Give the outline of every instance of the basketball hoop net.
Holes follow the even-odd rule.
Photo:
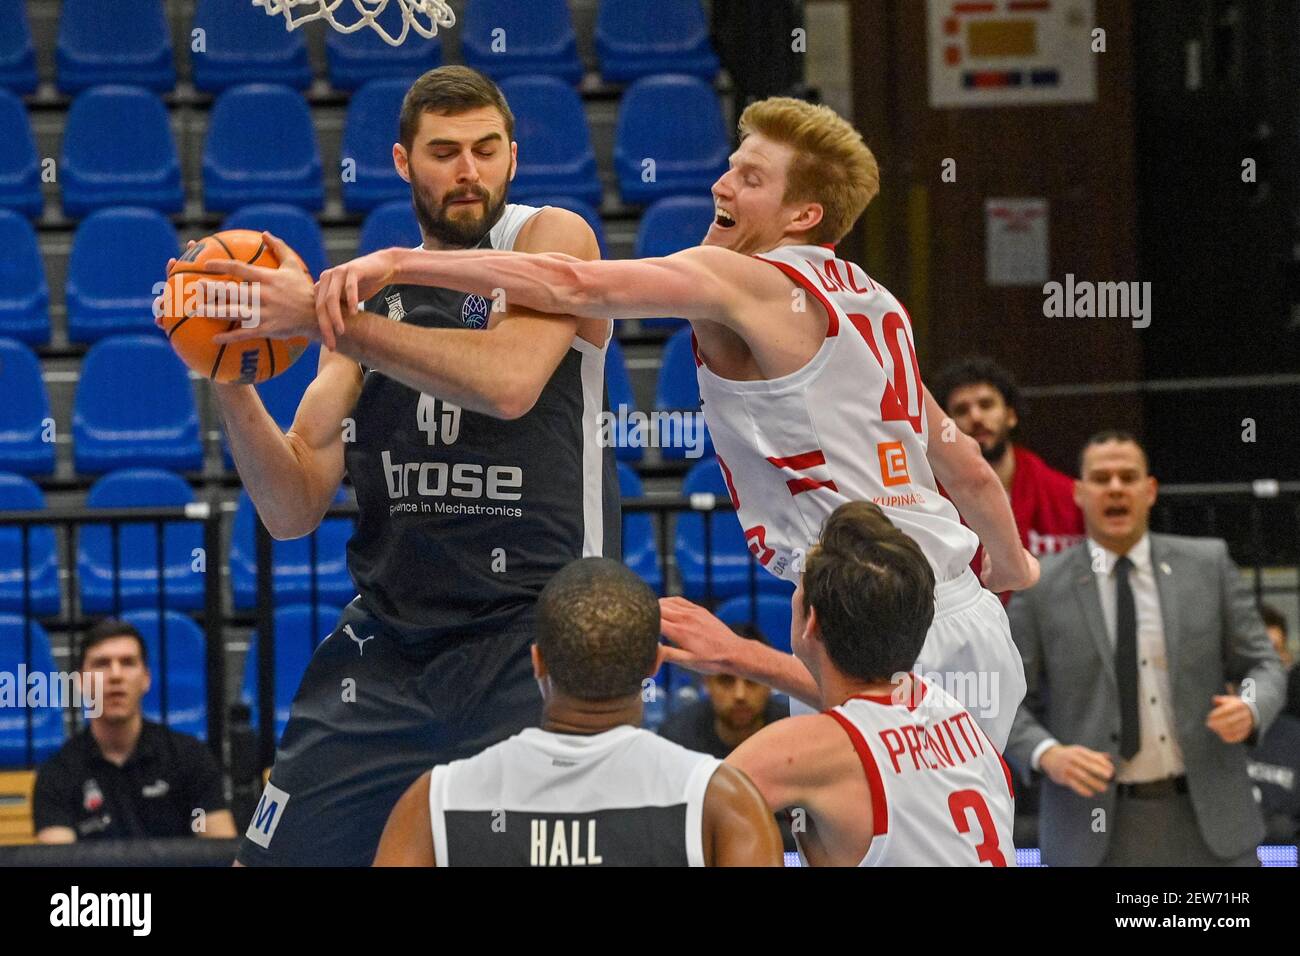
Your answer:
[[[262,8],[271,16],[284,15],[287,30],[292,30],[303,24],[316,20],[324,20],[333,28],[342,33],[352,33],[367,26],[372,27],[389,45],[396,46],[403,43],[411,29],[425,38],[435,37],[439,27],[448,28],[455,24],[455,16],[445,0],[350,0],[359,17],[354,23],[343,23],[335,18],[335,12],[345,0],[252,0],[253,6]],[[393,37],[377,19],[391,1],[401,10],[402,24],[400,33]]]

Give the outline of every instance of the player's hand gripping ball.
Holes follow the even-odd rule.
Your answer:
[[[224,345],[213,341],[215,335],[254,326],[258,314],[260,291],[256,282],[241,282],[235,276],[204,272],[204,263],[210,260],[235,260],[274,270],[280,266],[280,259],[258,231],[237,229],[222,231],[197,241],[174,263],[168,273],[165,290],[156,305],[158,322],[176,353],[192,370],[218,383],[256,385],[288,370],[310,343],[306,337],[276,339],[261,337]],[[293,264],[311,277],[301,258],[284,246]]]

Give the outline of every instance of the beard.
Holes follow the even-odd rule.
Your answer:
[[[495,224],[503,213],[508,193],[508,182],[502,187],[500,195],[494,198],[486,188],[477,185],[450,190],[439,202],[413,180],[412,184],[412,204],[423,236],[446,246],[468,248],[476,246]],[[471,197],[482,200],[484,211],[483,216],[452,218],[448,215],[449,203],[456,200]]]
[[[1003,458],[1008,446],[1008,438],[1004,435],[997,440],[993,445],[986,449],[982,444],[980,446],[983,457],[989,464],[995,464]]]

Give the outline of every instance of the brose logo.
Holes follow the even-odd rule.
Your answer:
[[[427,497],[486,498],[497,501],[516,501],[522,498],[523,471],[521,467],[494,465],[486,467],[464,461],[451,466],[445,462],[417,462],[393,463],[391,452],[384,450],[381,456],[390,499],[404,498],[412,494]]]

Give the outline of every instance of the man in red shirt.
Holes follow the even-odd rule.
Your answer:
[[[1074,501],[1074,479],[1048,466],[1040,457],[1009,439],[1018,422],[1018,390],[1011,373],[988,358],[976,357],[954,363],[941,371],[934,384],[934,397],[963,433],[975,438],[1009,495],[1011,506],[1024,547],[1037,557],[1057,552],[1081,541],[1084,533],[1082,514]]]

